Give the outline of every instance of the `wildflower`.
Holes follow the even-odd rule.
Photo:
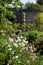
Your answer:
[[[16,56],[14,57],[17,59],[20,57]]]
[[[18,47],[18,44],[16,43],[13,44],[15,45],[13,46]]]
[[[10,50],[12,50],[12,48],[7,49]]]
[[[23,46],[25,46],[24,42],[22,45]]]
[[[9,65],[8,63],[7,65]]]
[[[16,43],[18,43],[18,40],[15,40]]]
[[[23,42],[25,43],[26,42],[23,38]]]
[[[18,61],[18,63],[21,63],[21,61]]]
[[[13,39],[11,38],[9,38],[9,41],[13,42]]]
[[[1,34],[4,36],[5,36],[5,34]]]
[[[26,44],[28,44],[28,41],[25,41]]]
[[[19,37],[18,41],[21,42],[21,39]]]
[[[22,39],[23,37],[24,36],[19,37]]]
[[[22,42],[18,44],[22,47],[23,47],[26,45]]]

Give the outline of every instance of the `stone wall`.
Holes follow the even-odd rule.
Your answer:
[[[37,10],[33,10],[35,9],[31,10],[27,9],[29,10],[26,9],[26,10],[21,9],[23,10],[17,10],[13,9],[14,14],[15,12],[16,18],[16,22],[21,23],[26,22],[27,23],[31,22],[29,23],[36,22],[35,16],[36,17],[39,11]]]
[[[37,16],[39,11],[29,10],[31,11],[27,10],[23,10],[22,13],[22,21],[26,22],[26,23],[30,22],[28,23],[36,22],[35,16],[36,17]]]

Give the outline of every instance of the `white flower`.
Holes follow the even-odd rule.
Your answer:
[[[12,48],[7,49],[10,50],[12,50]]]
[[[20,57],[16,56],[15,56],[16,59]]]
[[[18,43],[18,40],[15,40],[16,43]]]
[[[13,39],[11,38],[9,38],[9,41],[13,42]]]
[[[21,39],[19,37],[18,41],[21,42]]]
[[[13,46],[18,47],[18,44],[16,43],[13,44],[15,45]]]
[[[25,46],[25,44],[22,44],[22,46]]]
[[[19,37],[22,39],[23,37],[24,36]]]
[[[25,42],[25,40],[23,39],[24,44]]]
[[[5,34],[1,34],[4,36],[5,36]]]
[[[25,41],[26,44],[28,44],[28,41]]]
[[[21,63],[21,61],[18,61],[18,63]]]
[[[23,41],[26,45],[28,42],[29,41],[23,40]]]
[[[9,65],[8,63],[7,65]]]
[[[26,45],[22,42],[17,44],[19,44],[19,46],[24,47]]]

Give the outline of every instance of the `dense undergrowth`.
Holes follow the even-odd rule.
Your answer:
[[[34,44],[32,42],[35,41],[36,39],[39,39],[40,37],[42,37],[43,34],[41,32],[37,31],[38,30],[30,31],[25,33],[23,32],[22,34],[21,32],[18,34],[18,35],[15,35],[13,38],[12,36],[6,36],[5,33],[4,34],[2,33],[2,35],[0,36],[0,65],[38,65],[39,64],[39,65],[42,65],[43,64],[43,56],[40,55],[40,50],[38,52],[36,52],[37,49],[36,48],[38,48],[38,44],[37,47],[34,46]],[[32,46],[34,46],[33,49],[31,49]],[[35,51],[33,49],[35,48]],[[33,52],[31,50],[33,50]],[[31,55],[32,53],[33,55]],[[17,36],[17,37],[14,37]],[[19,35],[19,34],[21,34]],[[15,39],[15,38],[17,38]],[[31,43],[31,44],[30,44]]]

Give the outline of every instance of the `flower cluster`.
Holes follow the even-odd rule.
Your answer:
[[[10,60],[8,61],[13,60],[16,59],[14,60],[20,59],[21,55],[20,51],[24,49],[22,48],[26,48],[25,47],[28,43],[28,41],[26,40],[27,39],[22,36],[19,37],[19,35],[16,40],[12,39],[14,38],[8,37],[6,44],[5,43],[6,48],[7,49],[5,49],[7,53],[6,54],[8,53],[9,55],[8,54],[9,59]],[[18,60],[18,64],[20,61],[21,60]],[[9,62],[7,63],[10,64]],[[12,61],[12,62],[13,62],[14,61]]]
[[[14,43],[12,44],[16,47],[20,47],[18,46],[23,47],[28,44],[28,41],[26,40],[27,39],[22,36],[19,37],[18,35],[18,37],[15,41],[13,38],[9,38],[9,41],[12,42]]]
[[[22,49],[26,47],[25,46],[29,43],[28,42],[25,37],[21,36],[19,38],[19,35],[15,41],[13,38],[9,37],[7,38],[7,42],[5,42],[4,46],[3,44],[3,49],[5,46],[5,51],[6,55],[8,52],[11,57],[14,56],[16,59],[18,55],[21,50],[24,50]]]

